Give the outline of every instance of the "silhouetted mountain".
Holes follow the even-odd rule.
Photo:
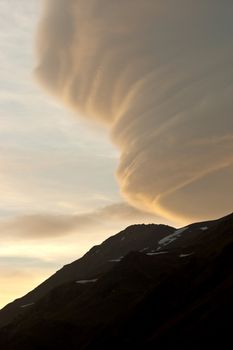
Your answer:
[[[74,281],[80,279],[90,279],[94,278],[100,274],[109,270],[124,256],[131,251],[140,251],[146,249],[150,251],[158,247],[158,241],[164,237],[174,232],[175,228],[164,225],[157,225],[152,224],[148,225],[134,225],[130,226],[121,232],[105,240],[101,245],[95,246],[81,258],[65,266],[32,291],[23,297],[16,300],[0,310],[0,327],[12,321],[15,316],[23,311],[25,305],[29,305],[34,303],[51,290],[56,287],[64,283]]]
[[[0,329],[0,346],[4,349],[100,349],[168,349],[172,347],[193,349],[208,348],[218,345],[224,348],[225,344],[232,346],[231,334],[233,327],[233,214],[219,220],[193,224],[178,230],[164,225],[139,225],[131,226],[117,235],[110,238],[97,247],[93,247],[84,257],[66,266],[26,296],[17,300],[0,311],[1,324],[9,323]]]

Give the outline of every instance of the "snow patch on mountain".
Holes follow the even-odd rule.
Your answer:
[[[162,252],[150,252],[145,254],[149,256],[155,255],[166,254],[169,252],[165,251],[160,251]]]
[[[182,254],[180,254],[179,257],[182,258],[187,257],[194,254],[194,252],[190,252],[192,253]]]
[[[22,308],[30,307],[30,306],[34,305],[34,301],[33,303],[29,303],[24,305],[19,306]]]
[[[179,238],[181,234],[189,228],[188,226],[181,228],[175,231],[174,233],[167,236],[162,239],[158,242],[159,246],[164,246],[168,245]]]
[[[94,283],[99,279],[92,279],[88,280],[79,280],[75,282],[78,284],[83,284],[90,283]]]
[[[149,249],[149,247],[146,247],[142,249],[141,248],[140,252],[143,252]]]
[[[120,257],[115,259],[110,259],[109,262],[120,262],[123,258],[123,256]]]
[[[201,227],[200,230],[204,231],[209,229],[208,228],[207,226],[203,226],[205,227]]]

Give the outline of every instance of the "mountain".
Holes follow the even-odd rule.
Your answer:
[[[80,279],[91,279],[96,278],[96,276],[109,270],[117,263],[120,258],[126,255],[131,251],[139,251],[146,248],[150,251],[157,248],[159,240],[173,233],[175,229],[165,225],[157,225],[152,224],[148,225],[134,225],[127,228],[123,231],[105,240],[101,245],[95,246],[81,258],[65,266],[36,288],[33,291],[9,304],[0,311],[0,327],[6,325],[14,319],[16,315],[22,312],[22,307],[24,310],[24,305],[29,305],[34,303],[54,288],[65,283],[74,281]]]
[[[172,347],[185,349],[209,348],[218,345],[222,348],[233,345],[231,336],[233,326],[233,214],[218,220],[193,224],[180,229],[162,225],[134,225],[94,247],[80,259],[64,267],[30,293],[10,304],[0,311],[0,319],[2,326],[0,330],[0,345],[2,349],[86,349],[168,349]]]

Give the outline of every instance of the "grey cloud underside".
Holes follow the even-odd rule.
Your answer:
[[[106,125],[113,141],[122,153],[117,173],[122,194],[135,206],[151,211],[168,218],[200,219],[221,216],[232,210],[233,202],[233,120],[232,116],[233,104],[233,46],[232,42],[233,28],[233,2],[226,0],[194,0],[121,0],[117,1],[103,0],[65,0],[53,1],[47,0],[44,15],[40,25],[38,40],[39,63],[35,73],[42,85],[66,104],[87,118],[96,119]]]

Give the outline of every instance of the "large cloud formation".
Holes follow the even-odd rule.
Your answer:
[[[86,118],[98,120],[108,127],[112,139],[120,150],[121,156],[117,174],[122,192],[126,199],[135,206],[151,211],[168,218],[177,218],[186,220],[208,218],[224,215],[232,210],[233,204],[233,64],[233,20],[233,2],[228,0],[55,0],[47,0],[39,30],[38,41],[39,62],[36,71],[37,76],[42,85],[66,104]]]

